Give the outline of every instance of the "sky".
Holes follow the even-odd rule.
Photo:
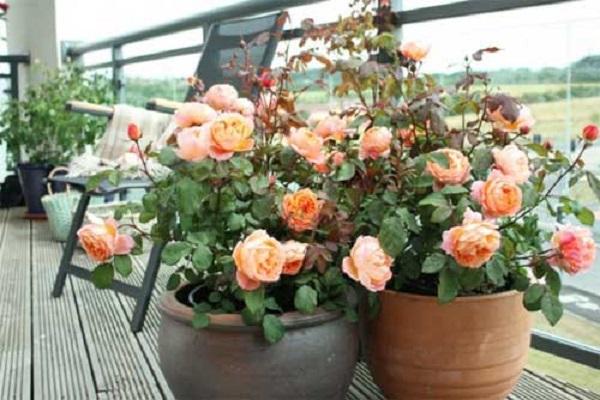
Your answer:
[[[600,0],[577,0],[560,4],[489,14],[406,25],[402,30],[402,37],[406,40],[420,40],[431,44],[432,50],[424,67],[427,72],[437,72],[458,69],[463,56],[483,47],[494,46],[501,47],[503,51],[485,58],[480,69],[494,69],[508,67],[527,67],[537,69],[548,66],[562,67],[587,55],[600,53]],[[236,2],[236,0],[114,0],[95,1],[69,0],[57,0],[59,39],[87,42],[121,34],[174,20]],[[195,69],[199,56],[193,55],[129,66],[125,70],[127,76],[158,77],[185,77]],[[192,30],[124,47],[125,57],[171,48],[188,46],[201,43],[203,34],[198,30]],[[292,25],[299,25],[304,18],[311,17],[317,22],[329,22],[335,20],[339,14],[348,11],[347,0],[331,0],[312,5],[290,9]],[[404,10],[433,5],[451,3],[451,0],[403,0]],[[110,53],[103,51],[86,57],[86,63],[106,60]]]

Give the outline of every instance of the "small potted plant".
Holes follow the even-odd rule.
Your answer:
[[[95,221],[81,228],[78,234],[81,244],[90,257],[98,263],[91,276],[100,288],[109,285],[115,273],[127,276],[131,271],[130,254],[139,252],[144,238],[163,244],[162,262],[175,267],[160,304],[162,315],[158,344],[162,370],[175,396],[182,399],[248,398],[279,399],[291,396],[315,399],[343,399],[352,378],[358,351],[356,294],[341,270],[342,258],[347,253],[353,229],[346,213],[327,197],[328,183],[305,157],[325,168],[327,160],[321,150],[322,138],[311,133],[294,111],[294,94],[288,89],[290,72],[305,62],[295,56],[276,76],[265,70],[259,76],[249,75],[259,92],[253,102],[240,96],[234,87],[225,84],[212,86],[204,93],[200,80],[190,80],[199,91],[198,101],[184,104],[175,114],[176,130],[163,146],[143,152],[138,141],[142,134],[133,124],[128,131],[153,187],[144,197],[138,220],[151,224],[149,232],[124,220]],[[153,161],[170,170],[160,178],[151,173]],[[115,216],[125,216],[129,208],[125,205]],[[132,230],[132,237],[122,232],[128,229]],[[334,133],[344,135],[343,127]]]
[[[0,140],[6,142],[8,152],[16,165],[27,208],[27,214],[33,217],[45,215],[40,199],[46,192],[44,180],[53,166],[64,165],[75,155],[81,153],[86,145],[92,145],[105,128],[106,121],[80,114],[71,113],[65,109],[65,104],[68,100],[75,99],[99,103],[110,103],[112,98],[108,80],[100,76],[87,77],[82,69],[70,64],[57,71],[43,71],[44,78],[41,84],[28,88],[24,100],[14,100],[8,103],[0,115],[2,126],[0,130]]]
[[[358,104],[343,109],[338,117],[352,120],[346,141],[328,142],[327,151],[344,154],[344,182],[328,195],[354,221],[354,245],[342,270],[367,289],[373,318],[368,325],[368,357],[373,376],[389,399],[458,398],[504,399],[512,391],[526,362],[530,339],[531,320],[526,310],[540,310],[553,326],[561,317],[563,309],[559,299],[562,273],[577,274],[591,267],[597,250],[589,229],[564,223],[566,218],[591,227],[594,223],[594,213],[570,197],[555,190],[567,178],[571,186],[584,178],[600,199],[600,179],[584,168],[582,154],[598,136],[598,128],[592,125],[584,128],[575,157],[570,158],[550,144],[534,144],[530,139],[534,120],[528,108],[509,95],[492,91],[486,74],[474,70],[474,63],[498,48],[481,49],[466,59],[464,76],[451,88],[440,87],[432,76],[419,71],[430,47],[417,42],[399,43],[391,33],[376,29],[372,21],[386,21],[389,9],[383,8],[378,19],[368,5],[361,4],[362,10],[329,29],[314,29],[309,37],[324,40],[328,52],[343,55],[330,70],[341,75],[341,81],[335,90],[338,95],[355,95]],[[543,224],[539,209],[544,211],[552,224]],[[386,255],[376,253],[377,240]]]

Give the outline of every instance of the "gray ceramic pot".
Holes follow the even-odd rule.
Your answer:
[[[172,391],[178,400],[197,399],[258,399],[262,400],[301,399],[343,399],[351,381],[358,353],[358,337],[356,325],[345,320],[341,314],[321,310],[311,316],[294,313],[284,314],[281,318],[287,332],[280,342],[272,345],[265,341],[259,328],[246,326],[237,314],[212,315],[210,327],[198,331],[191,327],[193,310],[177,301],[173,292],[166,292],[162,298],[160,306],[162,317],[158,341],[161,368]]]

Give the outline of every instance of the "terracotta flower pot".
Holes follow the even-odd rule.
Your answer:
[[[199,330],[191,328],[192,309],[179,302],[171,291],[163,295],[160,306],[162,317],[158,340],[161,369],[174,395],[180,400],[195,399],[324,399],[343,399],[351,381],[358,354],[358,336],[356,324],[346,321],[340,313],[320,311],[312,315],[293,313],[284,314],[281,318],[287,332],[282,340],[272,345],[265,341],[260,328],[246,326],[237,314],[212,315],[209,327]]]
[[[399,400],[410,399],[505,399],[517,382],[526,362],[530,341],[531,319],[529,313],[522,306],[522,294],[514,291],[484,296],[462,297],[449,304],[439,305],[435,297],[385,291],[380,293],[381,309],[378,317],[369,324],[368,334],[369,364],[375,380],[389,399]]]

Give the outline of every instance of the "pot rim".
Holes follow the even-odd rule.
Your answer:
[[[308,315],[297,312],[288,312],[281,315],[280,319],[285,328],[290,329],[295,329],[318,325],[343,317],[341,311],[328,311],[321,308],[317,308],[315,313]],[[175,291],[165,291],[161,297],[158,307],[162,314],[167,315],[171,318],[190,326],[194,314],[193,309],[179,302],[175,296]],[[238,331],[257,331],[261,328],[257,326],[249,326],[245,324],[240,314],[208,314],[211,323],[204,329],[215,330]]]
[[[512,289],[506,291],[490,294],[467,296],[461,296],[457,297],[448,304],[450,304],[458,302],[463,303],[487,301],[491,301],[506,297],[510,297],[521,294],[519,291]],[[403,292],[386,289],[379,294],[381,295],[402,297],[425,302],[437,301],[437,297],[432,295],[426,295]]]

